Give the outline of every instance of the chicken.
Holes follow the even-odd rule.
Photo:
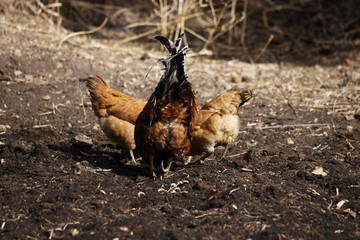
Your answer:
[[[240,107],[251,99],[253,94],[251,90],[245,90],[241,91],[231,91],[220,95],[203,106],[199,112],[196,121],[196,126],[194,131],[191,150],[187,154],[191,156],[200,154],[205,151],[206,153],[205,157],[214,152],[216,146],[225,145],[226,147],[220,159],[224,159],[230,145],[234,142],[238,135],[240,127],[240,118],[238,114]],[[191,158],[190,156],[185,163],[186,164],[190,162]]]
[[[193,134],[197,104],[191,85],[188,81],[184,69],[184,59],[189,47],[184,47],[169,58],[161,60],[165,67],[165,71],[160,80],[155,90],[150,97],[143,110],[137,118],[135,126],[135,140],[137,148],[144,162],[150,164],[150,175],[153,177],[159,176],[164,178],[170,169],[172,162],[178,160],[188,153],[191,147],[192,134]]]
[[[146,103],[146,101],[134,98],[113,89],[109,87],[101,77],[93,75],[86,79],[87,86],[90,94],[92,104],[92,108],[95,114],[99,119],[100,126],[105,135],[112,141],[117,144],[128,149],[130,153],[132,164],[137,164],[132,150],[136,148],[134,136],[134,125],[139,114],[143,109]]]

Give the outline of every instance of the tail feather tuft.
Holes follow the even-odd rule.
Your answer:
[[[184,33],[180,35],[178,39],[173,42],[167,38],[163,36],[155,36],[155,40],[156,38],[167,50],[171,56],[172,56],[179,52],[181,46],[183,35],[184,37]]]
[[[184,68],[184,61],[186,53],[191,49],[186,46],[174,55],[168,58],[163,59],[159,59],[163,64],[165,67],[165,71],[161,78],[159,83],[154,92],[158,99],[159,98],[161,97],[168,92],[168,91],[174,84],[178,84],[178,87],[181,87],[186,81],[187,83],[187,79]]]

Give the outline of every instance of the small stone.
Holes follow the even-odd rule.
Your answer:
[[[352,133],[353,131],[353,127],[349,125],[346,127],[346,131],[349,133]]]
[[[44,100],[49,101],[51,99],[50,95],[45,95],[41,98]]]
[[[6,132],[7,129],[5,125],[0,124],[0,132]]]
[[[76,228],[74,229],[69,230],[71,231],[71,235],[73,236],[77,236],[79,233],[79,232]]]
[[[352,59],[348,58],[347,57],[344,61],[345,64],[349,66],[353,66],[354,65],[354,61]]]
[[[25,75],[25,80],[29,82],[32,82],[33,80],[33,76],[28,74]]]
[[[129,232],[129,228],[127,226],[123,226],[119,228],[121,229],[120,230],[125,232]]]
[[[70,76],[74,74],[73,70],[69,68],[67,68],[65,72],[66,77],[67,76]]]
[[[234,72],[232,72],[231,75],[231,82],[236,83],[240,83],[241,82],[241,78]]]
[[[56,68],[60,69],[63,68],[63,64],[61,62],[57,62],[56,64]]]
[[[93,104],[89,101],[84,103],[84,107],[91,107],[92,105]]]
[[[328,173],[325,171],[324,171],[323,167],[319,166],[316,166],[315,168],[311,173],[315,175],[327,176]]]
[[[287,144],[292,145],[296,143],[290,138],[287,138],[287,140],[286,138]]]
[[[109,62],[105,65],[109,68],[111,69],[115,69],[119,66],[117,64],[110,62]]]
[[[72,139],[72,143],[76,146],[81,147],[91,147],[93,144],[92,139],[89,137],[83,134],[79,134],[77,135]]]
[[[22,55],[22,54],[20,50],[21,49],[15,49],[14,54],[16,57],[21,57]]]
[[[15,70],[14,73],[15,76],[20,76],[22,73],[23,72],[19,70]]]

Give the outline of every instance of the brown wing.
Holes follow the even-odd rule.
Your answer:
[[[146,101],[138,99],[122,97],[119,97],[117,103],[109,107],[107,111],[109,115],[112,115],[120,119],[126,120],[127,121],[133,124],[135,124],[137,118],[140,113],[143,109],[146,104]]]
[[[94,75],[87,78],[87,86],[89,90],[91,97],[92,106],[95,114],[99,117],[106,117],[110,115],[131,123],[134,124],[139,114],[145,106],[146,101],[139,99],[134,98],[127,95],[123,93],[109,87],[101,77]]]
[[[217,114],[220,112],[218,110],[208,109],[201,109],[200,111],[199,109],[197,116],[195,124],[195,128],[202,125],[205,121],[206,122],[212,115]]]

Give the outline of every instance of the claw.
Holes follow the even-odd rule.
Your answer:
[[[156,173],[152,170],[150,170],[150,178],[153,178],[155,180],[157,177]]]
[[[150,172],[150,177],[154,178],[155,180],[156,176],[155,169],[153,159],[153,157],[151,157],[149,158]]]
[[[137,165],[141,165],[139,164],[141,163],[137,162],[143,159],[141,157],[136,159],[135,160],[134,154],[132,149],[129,149],[129,154],[130,152],[131,159],[130,163],[135,166]]]
[[[165,173],[169,172],[172,162],[169,163],[167,167],[168,168],[164,168],[164,164],[162,160],[161,162],[161,169],[163,173]]]
[[[193,157],[194,156],[188,156],[188,158],[184,161],[184,165],[188,165],[191,161]]]

